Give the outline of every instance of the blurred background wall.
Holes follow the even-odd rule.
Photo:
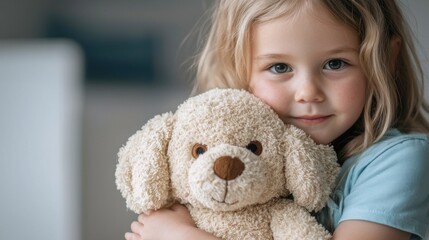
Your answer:
[[[190,95],[192,74],[187,71],[197,44],[194,34],[185,42],[197,22],[203,21],[205,12],[214,0],[120,0],[1,0],[0,5],[0,189],[0,239],[91,240],[113,240],[122,239],[136,215],[126,210],[125,203],[115,185],[114,172],[117,160],[116,153],[126,140],[150,118],[157,114],[173,110]],[[420,53],[425,70],[429,74],[429,28],[427,28],[429,4],[428,0],[400,0],[420,45]]]

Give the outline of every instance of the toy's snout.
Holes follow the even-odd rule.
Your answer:
[[[222,156],[217,159],[214,163],[213,169],[215,174],[220,178],[224,180],[232,180],[236,178],[242,174],[245,168],[244,164],[239,158],[235,157],[226,156]]]

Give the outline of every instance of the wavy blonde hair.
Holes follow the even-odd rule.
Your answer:
[[[423,97],[423,72],[416,53],[409,28],[395,0],[221,0],[217,0],[212,17],[211,27],[197,63],[197,73],[194,93],[205,91],[215,87],[248,89],[249,84],[251,45],[251,29],[255,24],[272,20],[287,15],[296,13],[305,6],[317,2],[322,4],[339,21],[354,29],[358,34],[360,41],[360,62],[367,79],[367,100],[361,117],[355,126],[333,143],[339,151],[340,157],[347,157],[361,151],[381,138],[389,128],[395,127],[404,132],[419,131],[429,133],[429,124],[424,115],[429,112],[429,108]],[[392,58],[391,43],[394,37],[400,42],[399,52],[395,63],[390,62]],[[390,66],[395,66],[394,70]]]

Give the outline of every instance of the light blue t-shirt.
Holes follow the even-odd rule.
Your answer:
[[[364,220],[378,223],[412,233],[412,239],[421,239],[425,236],[429,223],[429,148],[428,137],[423,134],[403,134],[392,128],[379,142],[374,144],[362,153],[346,160],[337,179],[336,186],[325,208],[318,213],[317,218],[331,232],[344,220]]]

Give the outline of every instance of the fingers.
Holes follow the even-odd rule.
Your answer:
[[[139,214],[137,220],[137,222],[133,222],[131,226],[133,227],[134,225],[135,229],[143,228],[143,224],[145,224],[150,218],[155,219],[160,217],[158,216],[163,216],[163,217],[167,216],[171,216],[172,213],[176,214],[180,214],[182,215],[187,214],[189,215],[188,209],[183,205],[179,204],[174,204],[169,208],[165,208],[157,210],[149,210],[148,212]],[[133,230],[133,232],[137,232],[135,231]],[[140,225],[136,224],[139,223]]]
[[[129,232],[125,233],[125,239],[128,240],[142,240],[141,236],[142,236],[144,225],[142,222],[143,217],[145,216],[144,214],[140,214],[138,217],[138,221],[133,221],[131,225],[131,229],[132,233]]]
[[[131,233],[127,232],[126,234],[125,232],[125,239],[128,240],[141,240],[140,236],[139,235],[135,233]]]
[[[133,223],[132,221],[131,228],[132,232],[138,234],[142,235],[140,234],[144,231],[143,230],[144,225],[141,222],[135,221]]]
[[[144,219],[144,218],[148,216],[154,212],[156,211],[152,210],[149,210],[148,212],[139,214],[137,220],[138,222],[143,223]]]
[[[137,222],[143,223],[144,219],[146,216],[145,214],[141,214],[139,215],[137,220],[139,221]]]
[[[148,210],[147,213],[143,214],[145,215],[149,215],[153,213],[155,211],[153,210]]]
[[[176,203],[177,204],[172,205],[170,209],[174,211],[181,211],[185,209],[187,209],[184,205]]]

